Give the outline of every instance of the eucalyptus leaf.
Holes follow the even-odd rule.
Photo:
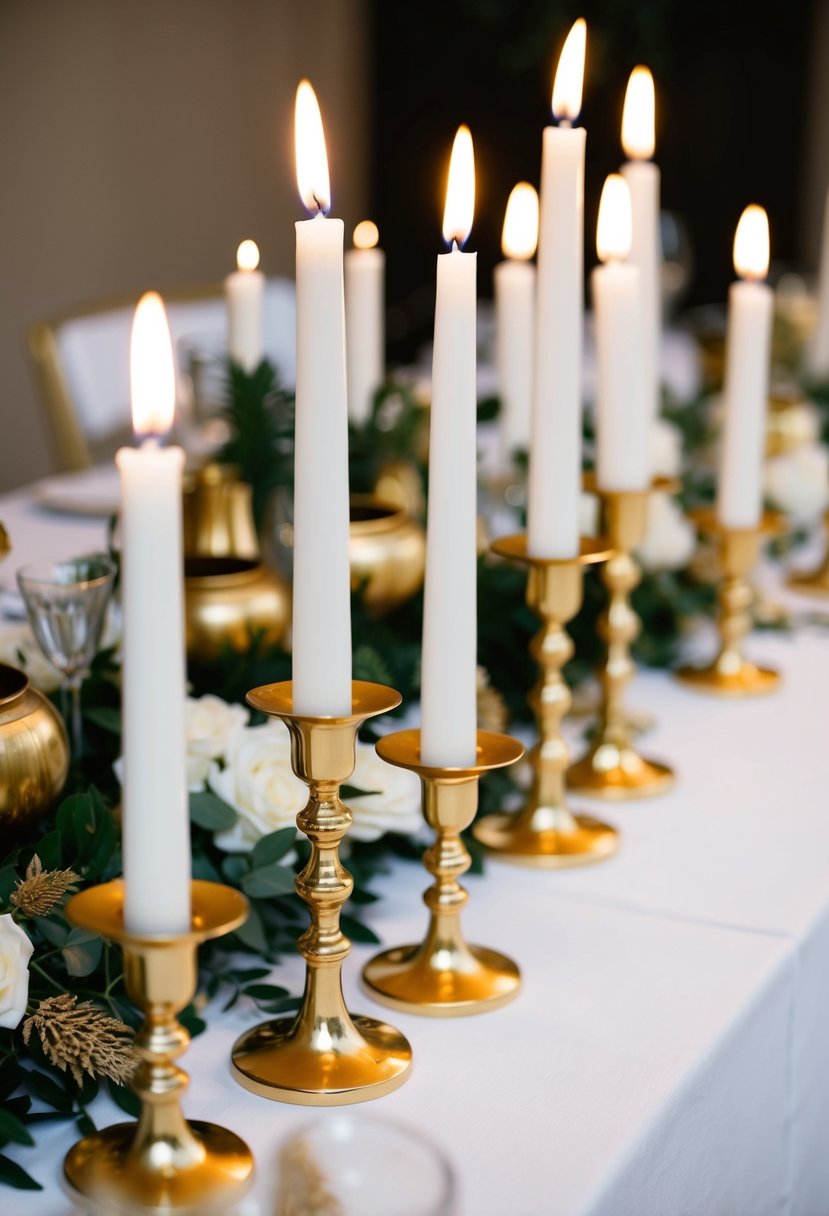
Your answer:
[[[77,977],[84,977],[90,975],[95,969],[100,961],[103,943],[101,937],[84,929],[76,928],[71,931],[62,950],[62,955],[69,975]]]
[[[121,710],[106,706],[97,706],[85,709],[83,715],[86,720],[115,735],[120,735],[122,723]]]
[[[252,898],[270,898],[282,895],[293,894],[295,890],[295,875],[292,869],[279,863],[274,863],[253,870],[242,878],[242,890]]]
[[[238,819],[238,814],[229,804],[211,791],[205,790],[190,793],[189,802],[190,818],[197,825],[211,832],[223,831],[232,827]]]
[[[38,1191],[44,1188],[19,1165],[4,1155],[0,1154],[0,1182],[19,1190],[31,1190]]]
[[[256,844],[252,852],[252,861],[254,869],[274,863],[280,860],[295,846],[297,833],[293,826],[279,829],[261,838]]]
[[[21,1121],[6,1109],[0,1108],[0,1137],[5,1142],[10,1142],[22,1145],[34,1145],[34,1140]]]

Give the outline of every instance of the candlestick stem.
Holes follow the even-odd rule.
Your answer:
[[[718,626],[720,637],[720,649],[713,663],[704,668],[682,667],[677,674],[681,682],[694,690],[715,695],[737,698],[767,694],[777,688],[780,678],[776,671],[758,667],[744,657],[744,641],[752,626],[752,606],[755,596],[748,577],[758,559],[763,538],[782,531],[782,519],[777,513],[766,512],[755,528],[734,529],[722,525],[712,510],[700,509],[693,516],[699,530],[713,536],[717,545],[722,578],[718,592]]]
[[[582,603],[584,570],[588,564],[605,561],[612,555],[603,542],[583,539],[580,556],[570,559],[542,559],[528,555],[525,535],[518,535],[498,539],[491,548],[500,556],[530,564],[526,599],[543,623],[529,648],[539,665],[539,679],[529,698],[537,720],[538,741],[528,756],[533,769],[533,781],[526,803],[518,814],[500,813],[486,816],[475,824],[472,834],[499,858],[509,862],[543,868],[557,868],[602,861],[618,849],[618,832],[612,827],[591,816],[573,813],[567,803],[565,783],[570,754],[561,732],[562,722],[571,707],[572,698],[562,670],[573,654],[574,646],[564,626],[578,613]]]
[[[339,788],[353,772],[357,731],[367,718],[390,711],[400,703],[399,693],[380,685],[356,681],[352,685],[352,715],[340,717],[312,717],[293,713],[291,681],[260,687],[248,694],[248,702],[256,709],[282,720],[290,731],[293,772],[309,787],[309,802],[297,817],[297,825],[311,842],[311,857],[296,881],[296,891],[310,909],[311,924],[296,944],[306,963],[306,980],[302,1006],[296,1018],[279,1019],[260,1025],[239,1038],[232,1051],[233,1074],[242,1086],[266,1098],[304,1105],[335,1105],[365,1101],[392,1091],[407,1079],[411,1065],[411,1049],[405,1037],[386,1023],[348,1013],[342,992],[341,969],[351,947],[340,926],[340,910],[353,891],[353,879],[339,860],[339,845],[351,825],[351,813],[339,798]]]
[[[524,753],[522,745],[507,735],[477,731],[476,764],[462,768],[423,765],[420,753],[420,731],[406,730],[380,739],[376,752],[387,762],[417,773],[423,785],[423,816],[438,838],[423,856],[425,868],[436,880],[422,896],[431,916],[426,936],[422,944],[399,947],[379,954],[363,968],[363,981],[375,1000],[406,1012],[435,1016],[456,1016],[483,1012],[500,1007],[516,997],[520,986],[520,971],[510,958],[485,947],[467,945],[459,917],[470,896],[457,880],[470,866],[472,861],[460,834],[473,820],[477,806],[479,777],[485,772],[512,764]]]
[[[607,658],[599,674],[602,688],[602,702],[595,736],[587,754],[569,769],[567,780],[570,788],[592,796],[613,799],[635,798],[663,793],[673,784],[674,774],[666,765],[643,758],[634,747],[632,726],[624,705],[625,690],[636,671],[631,648],[641,628],[641,622],[631,603],[631,594],[640,581],[640,568],[631,553],[646,535],[649,491],[605,491],[590,484],[602,501],[605,533],[614,552],[603,568],[602,577],[609,594],[608,609],[598,622],[600,635],[607,645]],[[663,488],[658,482],[653,488]]]
[[[134,1040],[139,1062],[130,1085],[142,1104],[137,1123],[115,1125],[78,1142],[65,1158],[64,1171],[69,1188],[83,1198],[84,1209],[105,1216],[133,1216],[137,1211],[175,1216],[224,1211],[244,1193],[253,1177],[253,1159],[248,1147],[233,1133],[216,1124],[185,1120],[179,1104],[190,1078],[174,1063],[187,1047],[191,1038],[176,1016],[190,1002],[197,985],[197,944],[236,929],[247,917],[247,902],[239,892],[214,882],[192,882],[192,928],[189,934],[140,936],[126,932],[123,921],[124,885],[118,881],[88,889],[70,900],[65,910],[69,921],[122,945],[125,985],[131,1000],[144,1012],[145,1020]]]

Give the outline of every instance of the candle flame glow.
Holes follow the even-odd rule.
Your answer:
[[[537,248],[539,220],[539,201],[537,192],[530,183],[520,182],[513,189],[509,197],[506,209],[502,235],[502,250],[505,257],[520,260],[527,260],[533,257]]]
[[[260,254],[259,249],[255,241],[251,239],[245,239],[239,245],[237,251],[237,267],[239,271],[255,271],[259,264]]]
[[[131,335],[130,360],[131,392],[133,427],[137,435],[158,435],[166,433],[172,427],[175,404],[175,375],[171,337],[165,308],[161,296],[155,292],[148,292],[141,297],[135,311]]]
[[[295,152],[298,189],[304,204],[310,212],[327,212],[331,205],[329,172],[324,131],[318,101],[313,88],[308,80],[302,80],[297,88],[295,108]]]
[[[576,120],[582,107],[583,85],[585,62],[587,26],[584,18],[579,18],[574,24],[569,32],[560,56],[555,76],[552,97],[552,111],[554,118],[571,122]]]
[[[655,148],[655,94],[653,76],[647,67],[637,66],[631,74],[626,91],[622,123],[622,146],[627,157],[632,160],[647,160],[653,156]]]
[[[626,180],[620,174],[611,174],[606,178],[600,201],[597,229],[597,253],[602,262],[625,259],[630,251],[632,236],[632,213],[630,191]]]
[[[354,247],[361,250],[374,248],[378,245],[379,239],[379,231],[377,226],[373,221],[365,220],[357,224],[354,230],[352,239]]]
[[[443,221],[443,235],[447,243],[455,242],[461,248],[470,234],[473,220],[475,195],[474,152],[471,131],[463,124],[456,133],[451,155]]]
[[[749,205],[742,213],[735,233],[733,253],[734,265],[737,274],[743,279],[764,280],[768,273],[770,254],[769,224],[766,211],[758,205]]]

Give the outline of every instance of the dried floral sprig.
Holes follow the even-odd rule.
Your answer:
[[[10,896],[10,902],[23,914],[29,916],[45,916],[57,905],[70,888],[81,881],[80,876],[71,869],[44,871],[39,857],[35,853],[30,862],[23,879],[19,880]]]
[[[107,1077],[119,1084],[127,1083],[138,1061],[133,1046],[133,1032],[126,1024],[108,1015],[89,1001],[78,1003],[76,996],[65,993],[41,1001],[36,1011],[23,1022],[23,1042],[28,1044],[33,1030],[37,1033],[44,1052],[51,1063],[63,1071],[70,1071],[77,1084],[82,1085],[84,1072],[93,1077]]]

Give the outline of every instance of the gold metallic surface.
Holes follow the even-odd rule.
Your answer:
[[[829,597],[829,513],[824,518],[824,529],[827,543],[826,554],[821,564],[811,571],[800,571],[792,573],[787,580],[788,588],[800,594],[821,598]]]
[[[185,617],[187,657],[199,660],[216,658],[228,645],[238,652],[248,651],[253,636],[261,636],[265,645],[277,645],[285,637],[290,617],[290,592],[278,574],[257,561],[231,556],[201,556],[185,558]]]
[[[607,646],[607,659],[599,675],[602,691],[602,701],[595,735],[587,754],[569,769],[566,780],[569,788],[600,798],[620,800],[661,794],[671,787],[675,776],[668,766],[642,758],[634,744],[631,720],[623,705],[624,690],[636,671],[630,647],[640,631],[641,621],[631,605],[630,595],[640,581],[640,568],[631,553],[646,534],[648,501],[651,490],[670,492],[677,484],[670,479],[656,478],[648,491],[605,491],[596,487],[594,478],[589,488],[599,494],[602,503],[603,531],[614,551],[602,569],[602,578],[609,592],[609,604],[599,623],[599,631]]]
[[[51,702],[31,686],[26,674],[13,667],[0,663],[0,833],[7,837],[16,833],[54,801],[63,789],[69,769],[69,745],[63,721]]]
[[[182,936],[134,936],[125,930],[123,920],[123,884],[120,880],[89,889],[72,898],[66,906],[66,915],[72,923],[122,945],[125,982],[129,998],[145,1013],[145,1021],[134,1039],[139,1063],[130,1085],[142,1103],[138,1123],[115,1125],[78,1142],[64,1160],[65,1181],[72,1194],[95,1216],[131,1216],[138,1213],[193,1215],[224,1211],[247,1190],[253,1175],[253,1156],[245,1143],[233,1133],[215,1124],[185,1121],[179,1102],[190,1080],[175,1062],[189,1045],[189,1035],[176,1016],[190,1002],[197,984],[197,948],[200,942],[232,931],[247,919],[247,900],[237,891],[213,882],[192,882],[192,929]]]
[[[422,588],[425,568],[425,533],[423,527],[400,506],[387,503],[372,495],[352,494],[350,500],[349,555],[352,587],[362,587],[362,597],[367,609],[376,615],[383,615],[402,605]]]
[[[690,689],[708,694],[731,698],[763,695],[775,691],[781,678],[776,671],[758,667],[744,657],[743,643],[752,626],[751,610],[755,595],[748,578],[758,558],[763,538],[783,532],[783,518],[775,512],[765,512],[756,528],[738,529],[726,528],[718,520],[713,510],[705,508],[695,511],[692,517],[699,530],[713,537],[716,544],[722,577],[718,594],[718,626],[721,642],[720,652],[711,665],[704,668],[684,667],[677,672],[677,678]]]
[[[582,604],[584,566],[608,560],[613,554],[602,540],[582,539],[580,556],[572,559],[541,559],[528,555],[524,534],[498,539],[491,548],[500,556],[525,562],[530,566],[526,600],[542,621],[542,627],[531,644],[531,651],[539,666],[539,678],[530,698],[537,720],[538,742],[528,755],[533,771],[533,783],[525,806],[516,814],[493,814],[475,822],[472,835],[501,859],[515,864],[552,869],[603,861],[617,852],[619,841],[616,829],[590,816],[572,813],[567,804],[565,780],[570,754],[561,733],[561,724],[573,701],[561,671],[575,650],[564,627],[578,612]]]
[[[461,929],[460,913],[470,896],[457,880],[472,863],[460,834],[472,822],[477,807],[478,781],[485,772],[512,764],[524,754],[522,745],[507,735],[478,730],[476,764],[467,768],[439,768],[421,764],[419,730],[405,730],[379,739],[376,753],[388,763],[416,772],[422,781],[424,818],[438,835],[434,845],[424,855],[424,866],[436,880],[423,897],[430,914],[427,936],[421,944],[399,947],[379,954],[363,968],[363,983],[375,999],[394,1008],[428,1016],[457,1016],[484,1012],[504,1005],[518,995],[521,974],[512,960],[488,948],[467,945]]]
[[[185,557],[236,557],[256,561],[261,555],[253,518],[251,486],[238,478],[238,472],[235,467],[210,461],[197,471],[185,476],[183,499],[183,536]]]
[[[352,715],[343,717],[307,717],[293,714],[291,681],[253,689],[246,698],[251,706],[284,722],[290,732],[293,770],[309,787],[309,802],[296,818],[298,826],[311,842],[311,858],[296,880],[296,891],[310,909],[311,925],[296,943],[306,962],[306,981],[302,1007],[295,1019],[279,1019],[254,1028],[237,1040],[232,1052],[233,1075],[241,1085],[262,1097],[304,1105],[336,1105],[365,1101],[390,1092],[409,1078],[412,1051],[406,1039],[394,1028],[371,1018],[350,1016],[344,1001],[341,980],[342,964],[351,948],[340,927],[340,910],[353,891],[353,879],[339,861],[339,845],[351,825],[351,813],[339,798],[339,789],[354,770],[357,730],[367,718],[388,712],[400,703],[400,694],[384,686],[355,680],[352,686]]]

